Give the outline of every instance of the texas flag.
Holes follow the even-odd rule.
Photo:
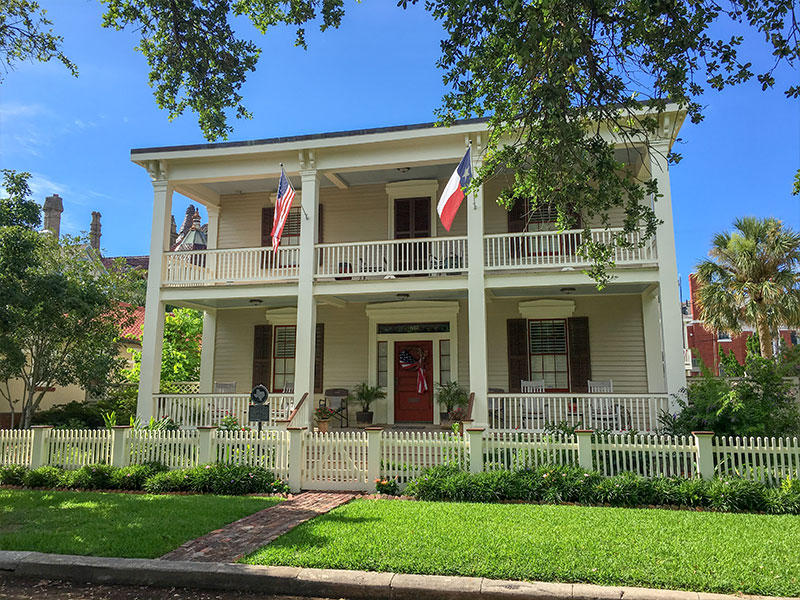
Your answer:
[[[473,174],[471,160],[471,149],[469,148],[456,169],[451,176],[445,188],[437,206],[437,211],[441,221],[446,230],[450,230],[452,223],[464,197],[464,189],[469,186]]]

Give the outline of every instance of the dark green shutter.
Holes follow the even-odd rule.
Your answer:
[[[252,380],[253,387],[261,383],[271,390],[272,381],[270,376],[271,370],[272,330],[272,325],[255,325],[254,330],[253,373]]]
[[[323,372],[324,350],[324,324],[318,323],[316,326],[315,353],[314,384],[314,393],[323,393]]]
[[[529,368],[528,355],[528,346],[527,323],[527,319],[507,319],[507,328],[508,362],[509,393],[521,393],[521,380],[528,380],[528,372]]]
[[[578,393],[588,393],[588,381],[591,377],[591,366],[588,317],[573,317],[568,319],[569,361],[571,391]]]

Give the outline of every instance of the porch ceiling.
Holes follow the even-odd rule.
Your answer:
[[[332,302],[373,303],[408,301],[441,300],[454,300],[467,298],[467,290],[430,290],[428,291],[415,291],[401,292],[400,294],[392,293],[375,293],[349,294],[345,296],[338,296],[332,295],[327,297],[332,299]],[[318,296],[318,300],[322,303],[326,301],[326,296]],[[407,294],[407,297],[401,297],[401,294]]]
[[[651,284],[641,283],[616,283],[611,282],[602,290],[598,290],[593,284],[563,285],[532,287],[496,288],[491,290],[495,297],[558,297],[603,295],[642,294]],[[575,289],[573,291],[561,291],[566,287]]]

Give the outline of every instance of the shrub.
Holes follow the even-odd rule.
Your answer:
[[[20,486],[24,484],[24,478],[29,470],[28,468],[22,465],[8,465],[4,466],[0,466],[0,485],[11,485]]]
[[[108,465],[98,464],[84,466],[70,473],[70,475],[63,478],[62,483],[65,487],[72,489],[84,489],[88,490],[97,489],[108,489],[112,488],[112,474],[116,469]]]
[[[143,489],[147,492],[156,494],[161,493],[191,491],[189,477],[185,470],[176,470],[158,473],[148,478],[143,485]]]
[[[50,466],[45,466],[37,469],[31,470],[26,473],[24,479],[24,486],[34,488],[53,488],[60,487],[64,472],[62,469]]]
[[[720,479],[705,481],[701,479],[659,478],[649,479],[630,472],[610,477],[569,465],[545,466],[531,469],[470,474],[452,466],[441,466],[426,470],[422,475],[408,484],[406,493],[421,500],[488,502],[521,500],[551,503],[576,502],[587,504],[608,504],[625,507],[657,505],[676,505],[690,507],[702,507],[723,511],[765,511],[776,514],[800,514],[800,481],[787,479],[778,487],[771,487],[761,482],[742,479]]]
[[[147,479],[158,473],[167,471],[167,467],[160,463],[154,462],[149,463],[134,465],[113,470],[111,474],[111,488],[123,490],[142,490]]]
[[[381,478],[375,479],[376,488],[376,492],[380,494],[385,494],[394,496],[399,495],[399,484],[396,476],[393,478]]]
[[[103,426],[102,412],[96,403],[72,401],[52,408],[34,413],[32,420],[33,424],[41,424],[50,425],[60,429],[91,429],[98,428]]]

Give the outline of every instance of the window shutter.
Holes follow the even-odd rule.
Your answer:
[[[509,388],[509,393],[520,393],[521,389],[521,380],[528,380],[528,347],[527,324],[526,319],[507,319],[507,326],[508,354],[508,366]]]
[[[574,317],[568,319],[569,351],[569,359],[571,391],[578,393],[588,393],[588,380],[592,378],[591,369],[588,317]]]
[[[255,325],[254,330],[253,374],[252,379],[253,388],[258,384],[262,384],[271,389],[271,379],[270,375],[271,363],[272,337],[272,325]]]
[[[323,393],[323,371],[324,349],[324,324],[318,323],[316,326],[315,353],[314,384],[314,393]]]
[[[274,215],[275,210],[274,207],[264,207],[262,210],[261,239],[261,247],[272,247],[272,240],[271,233],[273,225]]]

